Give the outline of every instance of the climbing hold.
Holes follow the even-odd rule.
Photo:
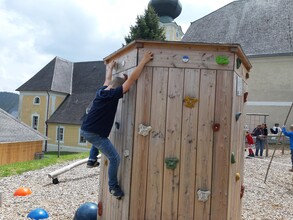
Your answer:
[[[126,149],[126,151],[125,149],[123,153],[124,157],[129,157],[130,153],[130,151]]]
[[[102,216],[103,210],[103,205],[101,200],[98,204],[98,215],[101,216]]]
[[[33,210],[28,214],[27,218],[34,219],[34,220],[45,219],[49,217],[49,216],[46,210],[45,210],[41,208],[37,208]]]
[[[211,193],[210,191],[206,190],[199,190],[197,191],[198,199],[198,200],[204,202],[208,201],[209,197]]]
[[[186,55],[182,57],[182,61],[185,63],[187,63],[189,61],[189,57]]]
[[[231,155],[231,162],[232,164],[236,163],[234,152],[232,152]]]
[[[241,185],[240,198],[242,198],[243,197],[245,189],[245,186],[243,184]]]
[[[236,65],[237,69],[239,69],[241,65],[242,62],[240,58],[237,58],[236,61]]]
[[[177,164],[179,161],[179,159],[175,157],[168,157],[170,158],[166,158],[165,161],[167,168],[170,169],[174,170],[177,166]]]
[[[236,181],[240,180],[240,174],[238,173],[237,172],[235,177]]]
[[[115,127],[118,131],[120,127],[120,123],[119,122],[115,122]]]
[[[244,103],[247,102],[248,92],[245,92],[244,95],[244,101],[243,99]]]
[[[217,64],[222,65],[228,65],[229,63],[229,57],[227,56],[220,56],[220,55],[215,58]]]
[[[237,112],[235,116],[236,120],[237,122],[240,117],[242,113],[241,112]]]
[[[249,73],[248,74],[247,72],[245,76],[247,80],[249,77]]]
[[[32,194],[32,192],[29,188],[23,187],[18,188],[14,193],[14,196],[26,196]]]
[[[138,128],[139,129],[138,133],[143,136],[147,136],[151,130],[153,128],[150,126],[146,126],[142,124],[140,124]]]
[[[198,100],[199,99],[188,97],[190,96],[186,96],[184,99],[184,105],[189,108],[193,108],[196,102],[197,104]]]
[[[219,131],[220,127],[220,124],[219,123],[215,123],[213,126],[213,131],[215,132]]]

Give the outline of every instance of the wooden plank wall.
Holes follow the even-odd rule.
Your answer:
[[[140,77],[137,83],[137,92],[136,105],[135,120],[134,139],[133,150],[132,173],[131,185],[130,212],[130,219],[144,219],[145,211],[146,186],[147,180],[148,166],[149,144],[149,138],[138,134],[138,128],[140,124],[146,125],[150,125],[151,109],[152,83],[152,76],[153,76],[151,67],[146,67]]]
[[[194,219],[194,206],[196,198],[196,194],[195,189],[197,153],[198,127],[198,107],[199,103],[196,103],[195,107],[191,108],[183,107],[182,128],[181,152],[180,159],[180,177],[178,215],[178,219]],[[199,87],[200,79],[200,69],[185,69],[184,86],[184,97],[188,96],[191,97],[199,97],[200,91]]]
[[[164,156],[165,148],[164,150],[165,142],[165,124],[166,120],[165,116],[167,107],[167,94],[168,84],[166,83],[168,80],[168,68],[156,68],[155,66],[153,77],[152,103],[151,108],[152,115],[150,123],[152,127],[150,142],[149,147],[148,166],[147,187],[147,191],[152,193],[147,193],[146,198],[146,210],[152,210],[150,211],[146,211],[145,219],[160,219],[161,215],[162,199],[163,184]],[[157,117],[153,116],[157,115]]]
[[[212,126],[214,122],[216,90],[216,70],[211,70],[168,68],[154,67],[153,76],[148,76],[144,73],[138,81],[137,90],[137,104],[135,126],[133,155],[130,212],[130,219],[209,219],[210,214],[210,199],[204,203],[197,200],[197,189],[207,190],[211,191],[212,183],[213,145],[213,137]],[[139,124],[152,125],[152,131],[148,137],[140,136],[137,132]],[[178,157],[179,162],[175,170],[167,169],[164,160],[169,157]],[[184,96],[189,96],[200,100],[193,108],[188,108],[183,105]],[[152,71],[147,70],[150,75]],[[226,186],[228,180],[226,175]]]
[[[0,165],[8,164],[18,162],[22,162],[32,160],[34,160],[34,156],[36,152],[42,152],[42,141],[34,141],[32,142],[28,142],[8,143],[1,143],[0,146]]]
[[[196,175],[196,184],[195,191],[201,190],[204,191],[211,191],[212,175],[212,166],[213,160],[212,156],[213,142],[213,136],[212,127],[214,123],[215,90],[216,88],[216,71],[212,70],[201,70],[200,90],[199,105],[198,137]],[[205,202],[199,201],[196,196],[195,205],[195,214],[194,219],[203,219],[201,220],[209,219],[211,197]]]
[[[234,204],[234,208],[231,204],[231,208],[229,214],[229,219],[241,219],[242,204],[242,200],[240,198],[241,185],[244,183],[244,161],[245,135],[245,131],[243,130],[246,118],[244,117],[246,116],[244,99],[243,95],[238,96],[236,95],[237,85],[237,77],[241,77],[243,84],[243,92],[247,92],[247,81],[246,76],[247,70],[242,63],[239,68],[235,68],[234,81],[233,94],[233,112],[242,112],[242,114],[238,121],[234,121],[232,124],[232,144],[232,151],[235,150],[235,157],[236,161],[235,165],[231,170],[231,183],[234,188],[232,186],[232,193],[230,190],[229,195],[230,203]],[[240,180],[236,182],[235,177],[236,173],[240,173]]]
[[[220,130],[214,133],[213,160],[212,183],[212,190],[211,219],[215,220],[222,219],[226,219],[227,217],[229,179],[230,157],[231,152],[230,148],[231,144],[231,121],[235,118],[232,118],[232,92],[231,88],[233,88],[233,71],[224,71],[218,70],[217,73],[216,98],[215,105],[215,123],[220,123]]]
[[[228,211],[228,219],[241,219],[239,215],[241,210],[240,205],[240,197],[241,181],[236,181],[235,177],[237,172],[241,174],[241,166],[243,158],[239,157],[242,155],[242,150],[244,151],[242,138],[243,136],[243,126],[242,119],[245,117],[241,116],[237,122],[235,119],[235,114],[238,112],[242,112],[243,108],[242,109],[243,103],[243,96],[236,96],[236,88],[237,74],[234,74],[233,99],[232,113],[232,118],[231,129],[231,153],[233,152],[235,156],[235,163],[230,165],[230,170],[229,168],[230,174],[229,194]],[[243,173],[240,177],[243,178]]]

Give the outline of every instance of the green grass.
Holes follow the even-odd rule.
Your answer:
[[[89,152],[80,153],[62,152],[61,151],[59,159],[58,157],[58,152],[46,152],[43,159],[33,160],[32,161],[20,162],[0,166],[0,178],[2,177],[6,177],[21,174],[25,172],[44,168],[45,167],[56,164],[61,163],[68,161],[87,158],[89,156]]]

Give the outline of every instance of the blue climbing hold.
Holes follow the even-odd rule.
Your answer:
[[[28,214],[28,216],[27,217],[31,219],[37,220],[41,219],[45,219],[49,217],[49,215],[46,210],[45,210],[41,208],[37,208],[33,210]]]
[[[83,204],[76,210],[73,220],[97,220],[97,212],[98,208],[97,204],[91,202],[87,202]]]

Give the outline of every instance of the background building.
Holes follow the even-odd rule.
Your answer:
[[[18,162],[22,162],[34,159],[37,153],[42,152],[43,141],[47,139],[44,135],[28,126],[17,119],[7,112],[0,108],[0,165],[8,164]]]
[[[104,81],[105,75],[105,66],[103,61],[81,62],[75,63],[56,57],[29,80],[16,90],[20,92],[19,105],[19,119],[25,123],[48,137],[48,141],[44,143],[43,150],[56,150],[59,144],[63,150],[72,151],[79,151],[88,150],[89,145],[86,141],[80,134],[80,127],[83,118],[86,112],[86,108],[93,99],[97,88],[101,86]],[[58,139],[58,130],[59,132],[59,142]]]
[[[252,113],[268,113],[267,121],[268,127],[272,127],[276,122],[283,124],[289,109],[293,100],[293,75],[292,71],[293,67],[293,18],[292,14],[293,8],[293,0],[239,0],[231,3],[191,23],[182,40],[187,42],[228,43],[239,43],[252,64],[252,68],[249,76],[247,112]],[[293,114],[288,121],[288,125],[293,123]]]

